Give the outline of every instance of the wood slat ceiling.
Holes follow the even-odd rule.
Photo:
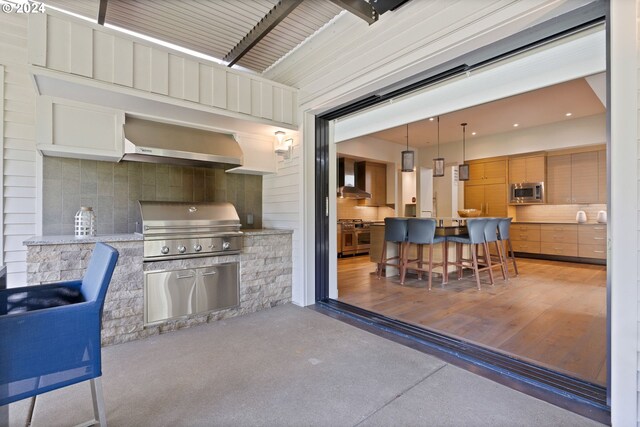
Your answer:
[[[277,4],[279,0],[182,0],[178,1],[158,0],[108,0],[105,23],[113,25],[221,59],[232,50],[253,27]],[[246,55],[239,61],[238,65],[260,73],[269,67],[333,19],[342,9],[327,0],[306,0],[281,22]],[[45,0],[46,4],[93,19],[97,19],[99,0]]]

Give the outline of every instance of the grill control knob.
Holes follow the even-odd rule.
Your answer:
[[[169,248],[167,246],[163,246],[160,251],[161,251],[161,253],[166,255],[167,254],[169,253]]]
[[[230,242],[226,241],[224,241],[222,245],[222,249],[225,250],[229,249],[231,245]]]
[[[186,251],[186,247],[182,245],[179,245],[177,249],[179,253],[185,253]]]
[[[202,250],[202,246],[200,244],[196,244],[195,246],[194,244],[194,251],[199,252]]]

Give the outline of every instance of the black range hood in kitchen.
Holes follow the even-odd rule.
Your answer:
[[[363,199],[371,199],[371,194],[357,187],[356,182],[355,163],[356,163],[354,159],[344,158],[340,158],[338,165],[338,184],[339,186],[337,192],[338,197],[342,198]]]
[[[229,134],[164,123],[127,116],[124,127],[125,147],[123,160],[157,163],[167,163],[196,166],[221,166],[226,169],[243,165],[243,151],[233,135]]]

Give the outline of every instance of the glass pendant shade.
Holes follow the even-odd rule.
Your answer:
[[[437,120],[437,141],[438,153],[438,157],[433,159],[433,177],[444,177],[445,158],[440,157],[439,148],[439,125],[440,121],[438,115]]]
[[[469,165],[464,164],[465,159],[466,133],[466,129],[467,123],[462,123],[461,125],[463,128],[463,164],[458,166],[458,181],[469,181]]]
[[[406,137],[407,149],[402,151],[401,156],[401,172],[413,172],[414,168],[415,160],[415,154],[413,150],[409,150],[409,140],[408,136],[409,126],[407,123],[406,132]]]

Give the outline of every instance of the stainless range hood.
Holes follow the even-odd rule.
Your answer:
[[[371,194],[361,189],[356,186],[355,165],[355,160],[347,158],[339,158],[339,165],[338,182],[339,186],[337,190],[337,196],[341,198],[364,199],[371,199]]]
[[[233,135],[141,119],[133,117],[127,117],[124,125],[125,145],[123,160],[158,163],[169,163],[185,165],[208,166],[222,165],[226,169],[243,165],[243,154],[240,146]]]

